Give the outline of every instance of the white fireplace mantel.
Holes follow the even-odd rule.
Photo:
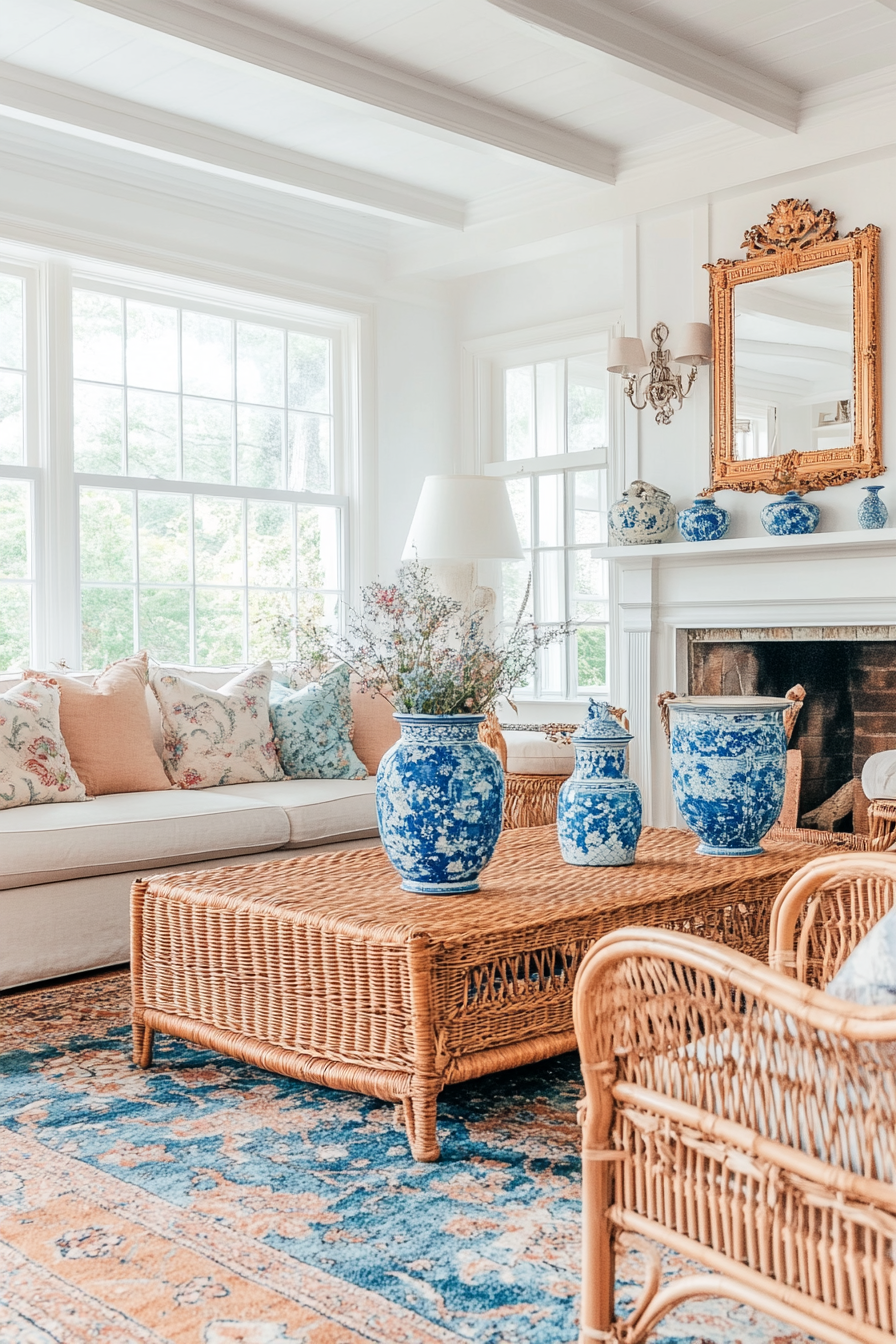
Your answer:
[[[629,765],[644,794],[645,822],[655,825],[677,824],[669,779],[668,750],[656,707],[656,696],[665,690],[687,693],[687,667],[680,657],[680,630],[741,628],[787,630],[804,639],[838,638],[836,627],[854,626],[869,627],[896,627],[896,530],[827,532],[793,537],[748,537],[701,543],[677,543],[595,548],[591,555],[611,562],[611,590],[619,610],[618,689],[613,698],[628,710],[634,736]]]

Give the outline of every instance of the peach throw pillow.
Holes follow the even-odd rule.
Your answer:
[[[147,655],[143,653],[113,663],[89,685],[67,677],[47,678],[43,674],[25,673],[57,686],[60,693],[60,722],[62,734],[74,767],[89,796],[170,789],[171,785],[153,744],[145,691],[148,678]]]
[[[370,775],[376,775],[382,756],[400,738],[400,728],[395,718],[393,705],[379,695],[362,694],[354,676],[351,681],[351,700],[353,719],[352,746],[356,755],[366,767]]]

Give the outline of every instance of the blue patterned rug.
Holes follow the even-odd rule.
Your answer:
[[[389,1104],[283,1079],[171,1039],[158,1036],[154,1069],[143,1074],[129,1063],[128,979],[116,974],[0,999],[0,1339],[5,1344],[348,1344],[363,1340],[379,1344],[573,1344],[577,1337],[579,1169],[575,1108],[582,1089],[575,1056],[447,1089],[440,1104],[441,1163],[415,1164]],[[804,1344],[805,1336],[746,1309],[715,1301],[677,1309],[655,1336],[669,1344]],[[622,1263],[620,1285],[632,1296],[641,1269],[635,1257]],[[667,1255],[667,1269],[680,1272],[683,1263]]]

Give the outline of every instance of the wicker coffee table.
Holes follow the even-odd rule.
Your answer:
[[[162,876],[135,882],[132,891],[133,1060],[144,1068],[150,1066],[154,1031],[166,1032],[291,1077],[401,1103],[412,1152],[417,1160],[437,1161],[436,1101],[444,1086],[574,1050],[572,984],[584,953],[605,932],[626,925],[650,925],[702,934],[765,960],[772,901],[787,878],[821,849],[791,841],[766,841],[767,853],[742,860],[696,856],[694,835],[677,830],[645,830],[633,868],[580,868],[562,862],[554,826],[506,832],[476,894],[431,898],[405,893],[381,848],[309,856],[251,866]]]

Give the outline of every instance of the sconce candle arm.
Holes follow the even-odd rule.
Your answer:
[[[650,406],[655,412],[656,423],[662,424],[670,423],[675,410],[680,408],[693,387],[697,374],[696,362],[691,368],[685,385],[681,376],[670,368],[671,354],[664,346],[670,332],[665,323],[660,322],[652,329],[651,338],[655,348],[650,352],[650,368],[641,373],[629,372],[624,373],[623,391],[635,410],[643,410]]]

